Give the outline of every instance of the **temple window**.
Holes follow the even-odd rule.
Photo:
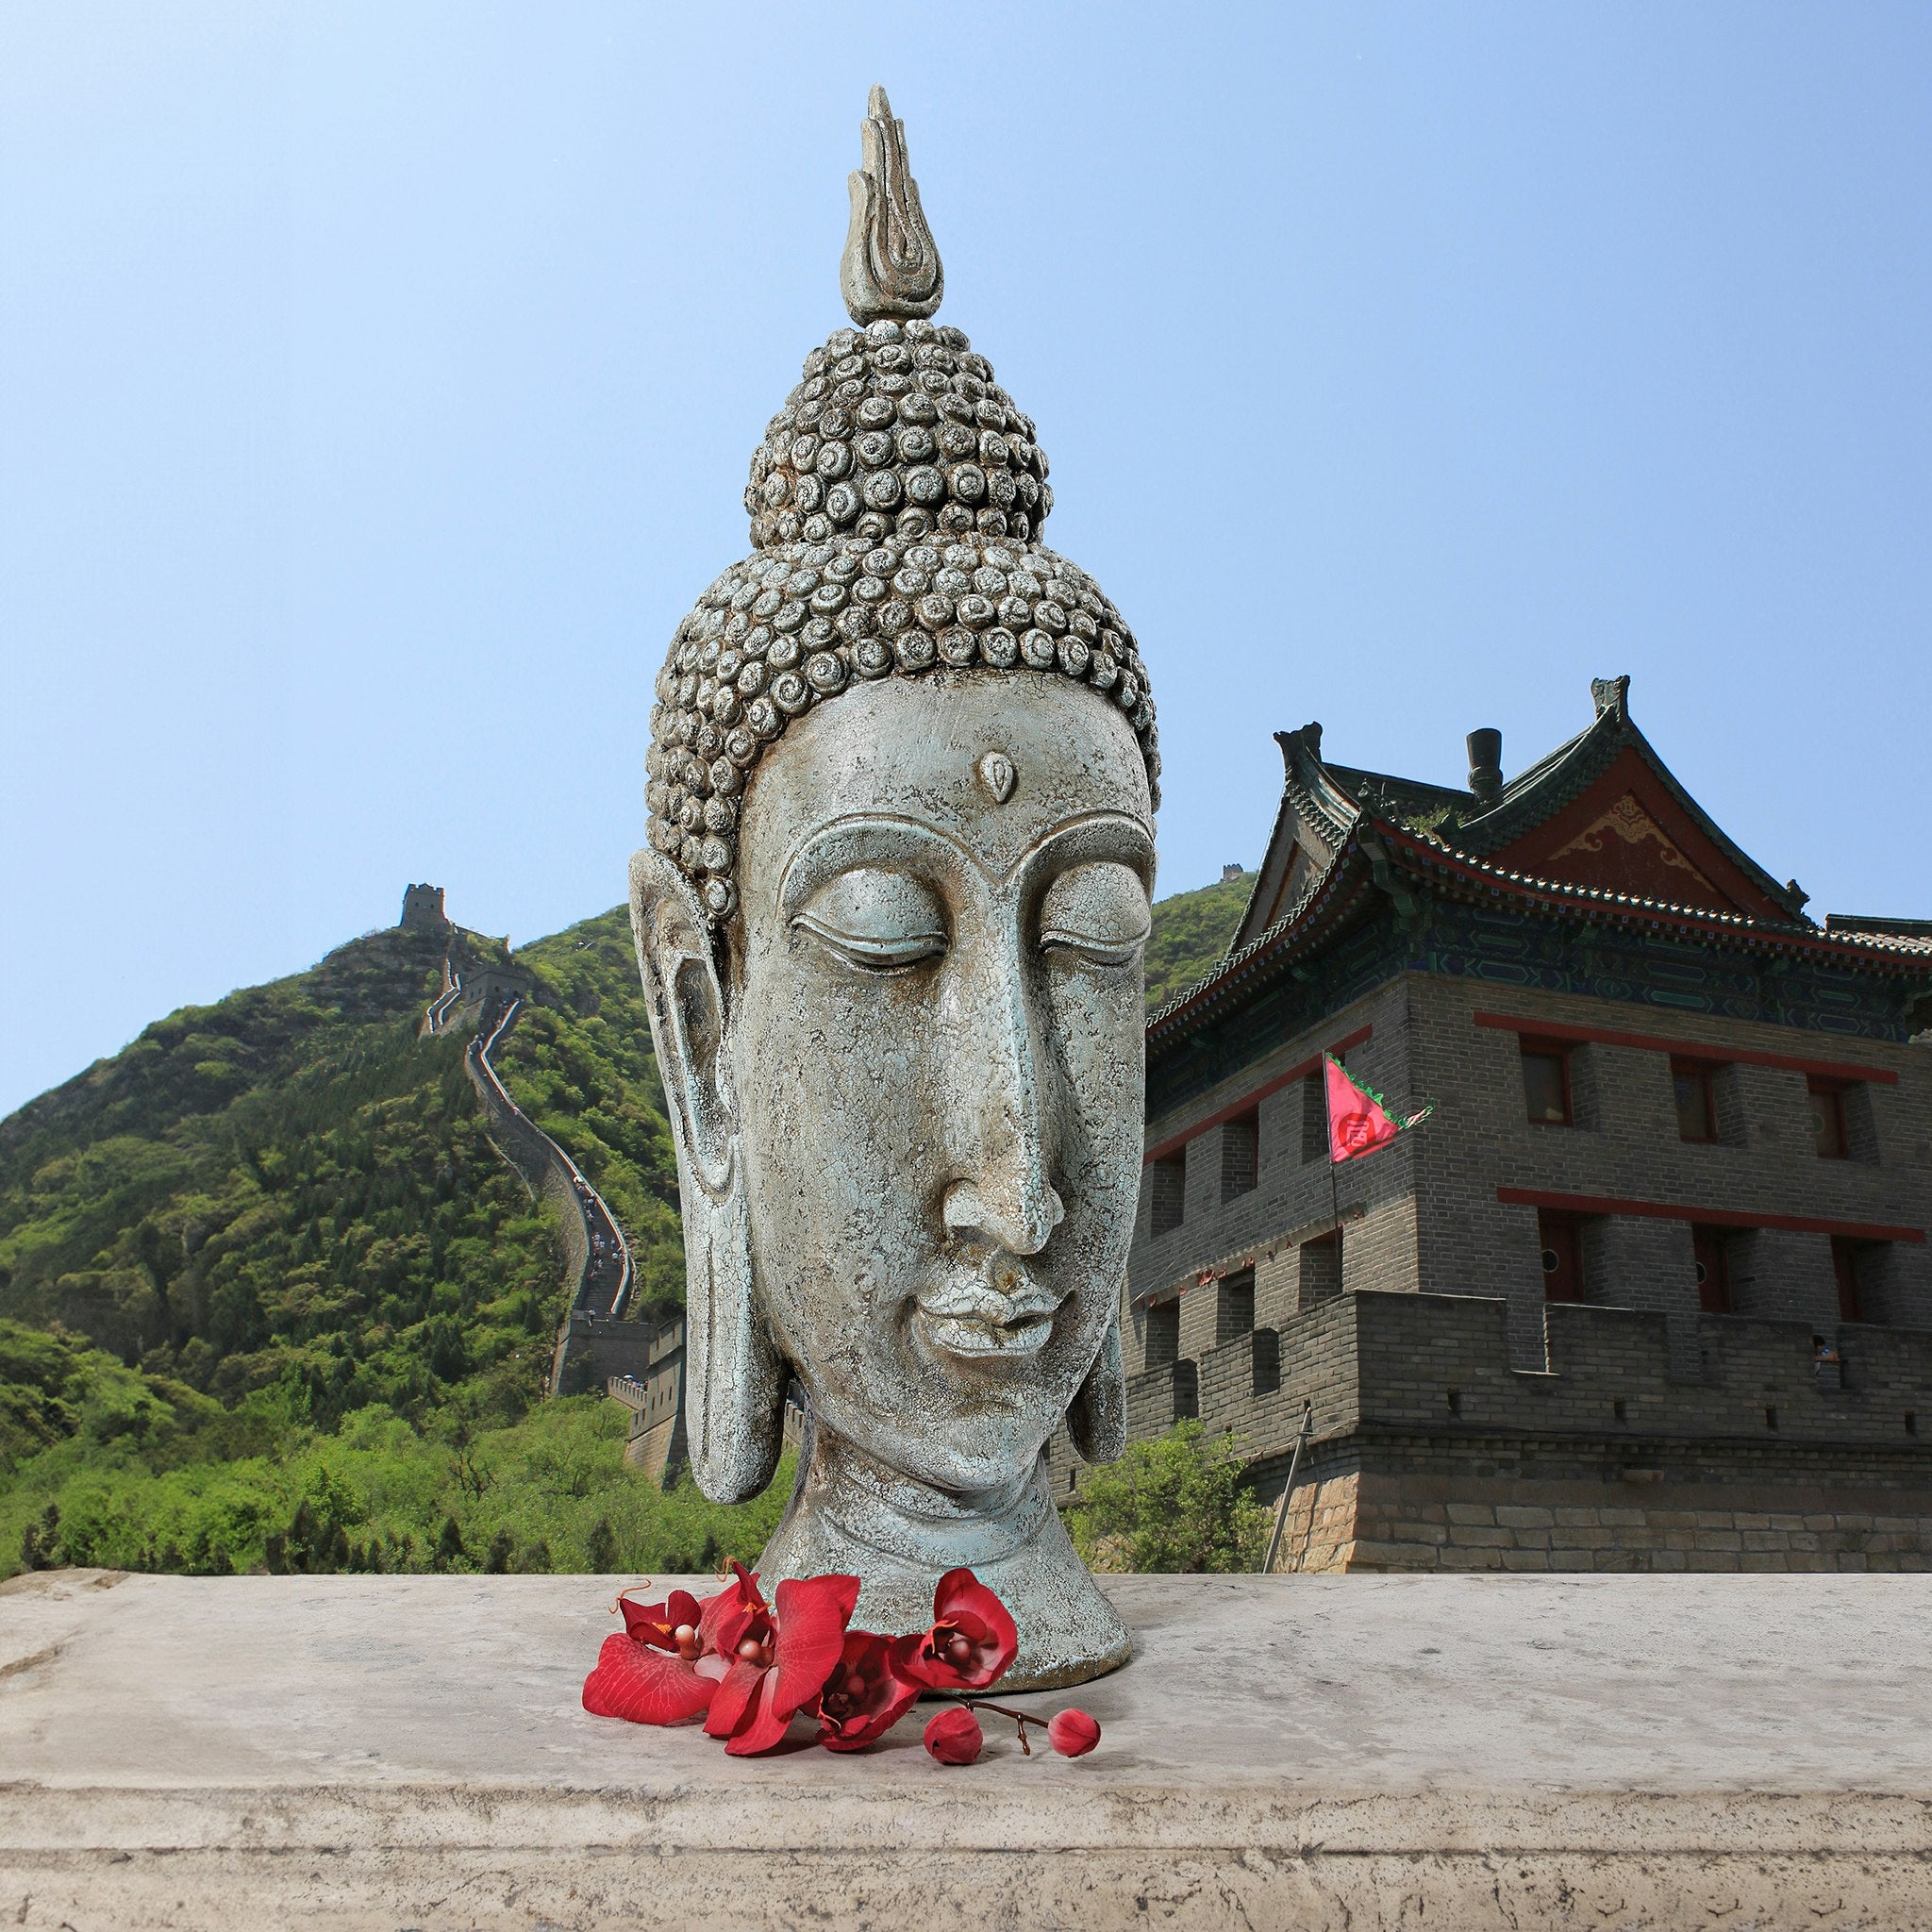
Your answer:
[[[1171,1155],[1150,1163],[1150,1237],[1158,1238],[1181,1225],[1185,1214],[1186,1144]]]
[[[1845,1158],[1848,1151],[1842,1083],[1822,1076],[1807,1076],[1807,1091],[1815,1153],[1823,1158]]]
[[[1145,1311],[1143,1367],[1150,1370],[1173,1364],[1179,1358],[1179,1302],[1176,1298],[1149,1306]]]
[[[1326,1158],[1328,1150],[1325,1092],[1324,1075],[1319,1071],[1306,1076],[1300,1083],[1302,1098],[1301,1122],[1301,1161],[1307,1163]]]
[[[1840,1320],[1848,1323],[1859,1323],[1874,1319],[1867,1311],[1865,1291],[1874,1263],[1884,1251],[1884,1243],[1865,1242],[1843,1237],[1833,1237],[1831,1242]]]
[[[1724,1315],[1732,1312],[1729,1260],[1726,1236],[1722,1229],[1693,1224],[1691,1229],[1695,1276],[1701,1311]]]
[[[1707,1062],[1674,1058],[1671,1064],[1674,1104],[1679,1140],[1689,1142],[1709,1142],[1717,1140],[1714,1069]]]
[[[1273,1328],[1257,1329],[1251,1335],[1251,1392],[1257,1396],[1277,1392],[1280,1387],[1280,1354],[1278,1331]]]
[[[1216,1284],[1215,1338],[1217,1346],[1234,1341],[1249,1334],[1255,1326],[1255,1270],[1248,1268],[1227,1275]]]
[[[1258,1107],[1225,1122],[1223,1130],[1222,1154],[1222,1200],[1224,1204],[1255,1189],[1257,1183],[1258,1155]]]
[[[1568,1050],[1559,1044],[1524,1038],[1520,1044],[1527,1119],[1533,1124],[1574,1125],[1573,1102]]]
[[[1340,1230],[1303,1242],[1298,1252],[1299,1272],[1298,1290],[1299,1307],[1306,1309],[1317,1303],[1339,1295],[1341,1289],[1341,1250]]]
[[[1538,1220],[1541,1263],[1546,1301],[1579,1302],[1585,1299],[1585,1288],[1580,1218],[1549,1210],[1539,1210]]]

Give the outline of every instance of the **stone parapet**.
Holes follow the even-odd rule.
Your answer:
[[[1229,1433],[1260,1497],[1278,1501],[1304,1401],[1311,1406],[1314,1432],[1285,1527],[1281,1566],[1293,1569],[1828,1570],[1932,1568],[1932,1334],[1859,1324],[1833,1324],[1833,1354],[1819,1360],[1810,1324],[1692,1316],[1693,1374],[1684,1376],[1671,1312],[1560,1305],[1547,1308],[1549,1371],[1510,1370],[1503,1344],[1511,1312],[1501,1299],[1352,1292],[1289,1322],[1273,1338],[1280,1382],[1265,1395],[1253,1392],[1253,1337],[1205,1353],[1197,1365],[1200,1419],[1210,1431]],[[1536,1520],[1501,1518],[1504,1509],[1534,1511]]]
[[[1399,1928],[1923,1927],[1932,1924],[1932,1685],[1917,1580],[1871,1576],[1224,1576],[1107,1578],[1134,1640],[1130,1664],[1076,1693],[1104,1729],[1091,1757],[1025,1759],[994,1724],[977,1765],[942,1768],[922,1751],[916,1716],[872,1752],[733,1759],[690,1725],[653,1731],[585,1715],[578,1687],[611,1621],[612,1577],[471,1576],[187,1579],[48,1572],[0,1589],[0,1899],[20,1926],[337,1927],[594,1932],[625,1928],[1023,1926],[1058,1932],[1115,1925]]]

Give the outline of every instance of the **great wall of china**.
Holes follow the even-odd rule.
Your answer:
[[[562,1242],[568,1299],[545,1387],[549,1396],[586,1393],[601,1387],[632,1413],[624,1459],[660,1485],[675,1474],[686,1459],[683,1422],[683,1310],[666,1310],[656,1319],[631,1316],[634,1266],[618,1220],[572,1158],[517,1107],[493,1062],[493,1056],[540,991],[536,977],[512,958],[506,941],[499,958],[489,950],[497,944],[449,921],[441,887],[411,884],[406,892],[401,924],[440,932],[446,940],[442,990],[426,1009],[421,1029],[425,1038],[470,1027],[464,1068],[478,1096],[491,1143],[535,1196],[546,1202],[556,1214]]]

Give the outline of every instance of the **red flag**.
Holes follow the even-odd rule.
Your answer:
[[[1433,1110],[1432,1102],[1406,1119],[1390,1116],[1383,1097],[1352,1077],[1337,1058],[1324,1054],[1330,1160],[1335,1163],[1359,1158],[1387,1144],[1402,1132],[1416,1125]]]

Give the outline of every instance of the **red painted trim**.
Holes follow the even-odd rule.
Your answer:
[[[1669,1054],[1676,1058],[1708,1064],[1740,1063],[1770,1067],[1854,1082],[1898,1083],[1896,1071],[1865,1063],[1824,1061],[1750,1049],[1725,1047],[1664,1037],[1624,1032],[1607,1028],[1551,1023],[1536,1018],[1478,1011],[1472,1015],[1475,1026],[1515,1032],[1527,1039],[1608,1044]]]
[[[1502,870],[1530,874],[1557,882],[1611,891],[1636,891],[1719,913],[1733,912],[1775,923],[1790,919],[1789,910],[1745,873],[1686,812],[1634,742],[1624,744],[1606,769],[1575,798],[1489,857],[1489,863]],[[1603,841],[1607,851],[1598,855],[1573,853],[1561,861],[1553,856],[1626,794],[1632,795],[1693,870],[1690,877],[1656,864],[1638,846],[1630,855],[1635,870],[1626,875],[1617,864],[1616,841]],[[1650,874],[1649,885],[1633,882],[1643,873]]]
[[[1317,1071],[1323,1058],[1319,1054],[1296,1065],[1188,1128],[1148,1150],[1143,1157],[1143,1166],[1170,1157],[1192,1139],[1253,1108],[1262,1099]],[[1373,1024],[1366,1024],[1325,1049],[1337,1058],[1372,1038]]]
[[[1857,1240],[1924,1242],[1924,1229],[1810,1216],[1734,1210],[1617,1198],[1571,1194],[1520,1188],[1497,1187],[1498,1202],[1555,1211],[1591,1215],[1615,1214],[1740,1228],[1764,1228],[1840,1236]]]

